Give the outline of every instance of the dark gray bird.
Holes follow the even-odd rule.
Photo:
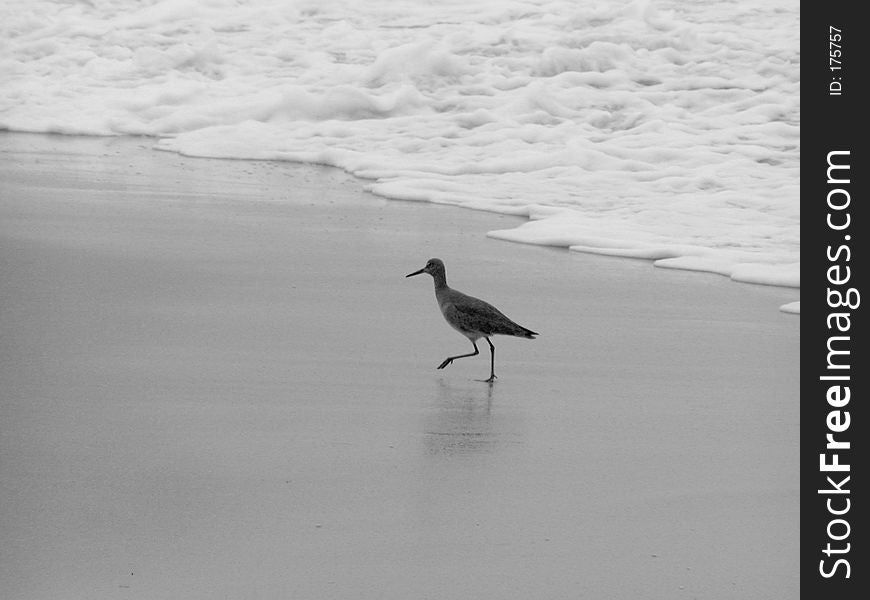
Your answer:
[[[474,352],[446,358],[437,368],[442,370],[456,359],[478,355],[479,351],[476,342],[481,337],[485,338],[491,349],[491,373],[486,382],[492,383],[496,377],[494,370],[494,362],[495,348],[489,338],[494,335],[506,335],[534,339],[537,333],[521,326],[511,320],[489,303],[450,288],[447,283],[444,263],[440,259],[432,258],[427,263],[425,267],[405,276],[410,277],[424,273],[430,274],[434,278],[435,295],[443,316],[451,326],[469,339],[474,347]]]

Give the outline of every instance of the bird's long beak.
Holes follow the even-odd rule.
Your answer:
[[[414,276],[425,272],[425,268],[424,268],[409,274],[405,276],[407,277],[405,278]]]

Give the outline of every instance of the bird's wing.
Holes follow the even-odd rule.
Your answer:
[[[479,299],[464,295],[461,301],[448,300],[442,308],[445,318],[458,329],[488,335],[497,333],[500,329],[509,324],[513,324],[510,320],[493,306]]]

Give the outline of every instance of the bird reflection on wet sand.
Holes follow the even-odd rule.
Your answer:
[[[429,411],[425,414],[423,424],[424,441],[426,452],[433,455],[460,455],[478,452],[493,452],[505,446],[522,444],[522,439],[510,412],[493,410],[493,386],[480,387],[468,386],[453,386],[439,379],[437,394]]]

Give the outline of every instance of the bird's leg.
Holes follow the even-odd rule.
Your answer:
[[[472,343],[474,347],[474,352],[472,353],[455,356],[446,358],[436,369],[442,369],[451,364],[453,360],[460,358],[474,356],[479,354],[479,351],[476,345],[476,342],[472,340]]]
[[[497,378],[494,372],[494,363],[495,347],[487,336],[486,340],[490,347],[491,351],[491,375],[489,379],[485,380],[486,382],[491,383]]]

